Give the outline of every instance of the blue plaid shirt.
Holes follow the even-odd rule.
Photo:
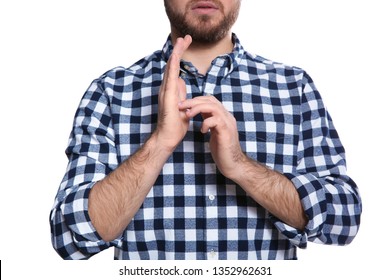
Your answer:
[[[96,182],[102,179],[142,146],[156,127],[158,107],[158,94],[167,60],[174,48],[169,38],[162,49],[139,61],[129,68],[120,67],[109,71],[93,82],[83,97],[76,114],[66,153],[70,160],[50,215],[52,242],[59,255],[66,259],[80,259],[87,258],[111,246],[115,246],[115,259],[297,259],[297,247],[305,248],[308,241],[341,245],[350,243],[357,233],[360,221],[361,202],[356,184],[347,176],[344,149],[323,102],[310,77],[301,69],[273,62],[245,51],[237,38],[233,35],[234,48],[232,53],[216,57],[206,75],[200,75],[190,62],[182,61],[181,76],[186,81],[188,98],[203,95],[214,95],[236,118],[242,150],[251,158],[283,174],[292,181],[296,188],[309,221],[304,231],[297,230],[279,220],[258,204],[238,185],[221,175],[212,159],[207,136],[200,132],[201,118],[197,117],[191,121],[188,133],[166,163],[142,206],[121,236],[109,243],[103,241],[94,228],[88,214],[88,194]]]

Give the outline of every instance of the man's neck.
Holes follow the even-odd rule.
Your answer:
[[[194,41],[192,43],[183,55],[183,59],[192,63],[198,70],[199,74],[206,74],[213,60],[220,55],[230,53],[233,49],[232,37],[232,33],[229,32],[224,38],[217,42],[208,44],[198,42]],[[173,34],[172,33],[172,38],[173,44],[178,37]]]

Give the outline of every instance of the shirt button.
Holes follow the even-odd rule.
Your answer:
[[[214,249],[211,249],[210,253],[210,257],[213,258],[217,257],[216,256],[216,253]]]
[[[213,195],[209,195],[209,200],[214,201],[215,200],[215,196]]]

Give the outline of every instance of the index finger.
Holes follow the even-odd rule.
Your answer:
[[[192,41],[191,35],[187,35],[183,38],[178,38],[175,45],[173,50],[171,56],[168,61],[166,70],[167,76],[167,80],[164,79],[163,84],[163,88],[167,89],[166,90],[170,89],[169,85],[173,82],[179,77],[180,71],[180,60],[184,53],[188,48]]]
[[[180,59],[181,59],[184,53],[192,42],[192,37],[189,35],[187,35],[183,38],[180,37],[177,39],[172,52],[172,56],[174,53]]]

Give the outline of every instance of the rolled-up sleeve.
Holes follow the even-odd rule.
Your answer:
[[[109,243],[105,242],[99,235],[93,225],[88,214],[88,199],[89,193],[97,181],[101,180],[118,165],[114,142],[115,138],[112,126],[109,105],[109,100],[99,85],[99,81],[95,80],[91,85],[83,97],[76,114],[66,153],[69,161],[65,175],[61,183],[50,214],[50,219],[52,242],[54,248],[63,259],[86,259],[99,252],[119,242],[119,238]]]
[[[275,226],[295,245],[302,248],[306,247],[308,241],[325,244],[345,245],[350,243],[356,235],[359,229],[362,206],[360,195],[356,184],[347,174],[345,152],[331,118],[324,105],[321,98],[310,77],[305,72],[302,84],[301,123],[297,157],[297,165],[294,172],[283,174],[290,179],[296,188],[301,200],[308,222],[304,231],[300,231],[273,217]]]

